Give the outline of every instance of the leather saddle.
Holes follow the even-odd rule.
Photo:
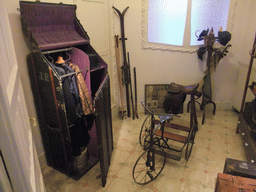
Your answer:
[[[186,86],[180,85],[172,82],[169,86],[167,90],[167,94],[165,97],[163,104],[163,106],[165,113],[177,114],[183,112],[183,104],[186,98],[186,95],[189,94],[193,94],[197,95],[197,91],[196,91],[199,85],[199,84],[190,85]]]

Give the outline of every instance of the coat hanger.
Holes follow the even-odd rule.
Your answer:
[[[67,52],[69,51],[66,51],[66,55],[69,57],[66,59],[66,62],[70,61],[71,57],[69,53]]]
[[[50,56],[50,54],[46,56],[50,59],[51,59],[51,63],[54,63],[54,59]]]

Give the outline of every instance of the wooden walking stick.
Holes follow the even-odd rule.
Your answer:
[[[134,87],[135,101],[135,115],[137,119],[139,119],[137,105],[137,83],[136,72],[136,68],[135,67],[133,68],[134,72]]]
[[[132,118],[135,119],[135,112],[134,107],[133,96],[132,89],[131,76],[130,71],[129,69],[129,73],[130,85],[130,94],[131,98],[132,112]],[[130,63],[129,52],[127,53],[128,61],[128,66],[130,70]]]
[[[125,111],[123,109],[123,103],[122,88],[122,76],[121,71],[120,60],[119,47],[118,43],[119,37],[118,35],[113,36],[115,37],[115,46],[116,60],[117,70],[118,76],[118,80],[120,96],[121,103],[120,105],[121,111],[120,111],[122,119],[123,119]]]

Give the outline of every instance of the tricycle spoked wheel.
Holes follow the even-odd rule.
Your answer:
[[[166,157],[164,154],[163,150],[159,150],[161,154],[157,154],[153,148],[153,150],[149,148],[148,150],[144,151],[142,155],[139,157],[134,166],[133,171],[133,178],[135,182],[141,185],[144,185],[152,181],[157,178],[157,177],[161,172],[164,166],[166,161]]]
[[[188,136],[188,139],[186,148],[185,157],[185,158],[187,162],[191,154],[194,142],[196,130],[196,127],[197,129],[196,125],[194,125]]]
[[[151,115],[147,116],[142,125],[139,137],[139,141],[141,146],[145,148],[148,144],[149,145],[150,134],[151,124],[151,116],[149,116]]]

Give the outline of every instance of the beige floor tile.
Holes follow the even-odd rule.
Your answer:
[[[118,148],[120,150],[129,151],[133,151],[133,150],[136,146],[137,142],[135,141],[130,141],[124,137],[120,137],[116,139],[118,140],[114,142],[116,148]]]
[[[229,132],[228,131],[227,136],[228,134],[227,139],[230,144],[233,144],[237,146],[242,146],[242,141],[240,135],[235,133],[235,131],[231,132]]]
[[[208,188],[214,189],[216,184],[217,179],[217,175],[214,173],[215,174],[209,173],[206,174],[205,184],[207,187]]]
[[[211,161],[224,162],[225,160],[228,156],[228,155],[227,151],[211,150],[210,150],[208,154],[208,161],[211,162]]]
[[[111,163],[110,165],[108,174],[111,175],[117,174],[117,173],[121,168],[123,164],[127,159],[130,155],[130,153],[129,152],[120,150],[116,148],[115,150],[114,148],[111,159]]]
[[[111,162],[111,164],[117,164],[125,162],[130,155],[130,152],[124,151],[117,148],[115,148],[112,153]]]
[[[232,152],[228,155],[228,159],[229,158],[235,159],[243,161],[247,161],[244,149],[240,149],[242,150],[230,151]]]
[[[183,178],[185,181],[189,180],[193,182],[194,183],[202,185],[205,183],[205,179],[206,175],[204,171],[204,169],[198,170],[199,169],[186,168],[184,172],[184,174]]]
[[[206,145],[202,147],[198,146],[196,141],[192,149],[191,156],[193,158],[198,158],[204,160],[206,160],[208,157],[209,151],[207,149],[208,144],[206,142]]]
[[[204,192],[214,192],[216,190],[213,188],[206,188],[205,187]]]
[[[126,161],[127,162],[124,162],[120,170],[118,171],[117,176],[119,178],[130,181],[131,182],[135,181],[133,180],[132,171],[135,164],[140,155],[140,154],[137,153],[134,153],[130,154],[130,155]]]
[[[166,177],[160,177],[158,180],[157,185],[156,183],[156,188],[157,190],[162,192],[167,191],[165,192],[169,191],[171,192],[180,191],[181,185],[181,183],[179,179],[176,179],[172,177],[168,177],[168,176]]]
[[[231,141],[228,145],[228,151],[231,153],[236,153],[238,151],[244,151],[244,148],[242,142],[232,141],[234,142]],[[236,139],[239,140],[240,140],[240,138]]]
[[[220,143],[218,142],[223,142],[227,141],[227,135],[225,134],[215,132],[215,130],[211,130],[211,137],[210,135],[211,142]]]
[[[215,133],[225,135],[227,132],[227,128],[226,127],[222,125],[217,124],[213,127],[215,128],[212,128],[212,131]]]
[[[207,139],[211,136],[211,131],[210,133],[211,129],[210,128],[200,127],[198,131],[196,133],[196,141],[198,138],[202,138]]]
[[[228,144],[226,142],[228,141],[224,140],[222,140],[217,142],[211,141],[209,145],[209,149],[221,152],[229,150],[228,149]]]
[[[126,165],[122,166],[120,170],[117,174],[117,177],[124,180],[132,182],[134,181],[133,178],[132,173],[133,167],[131,166]]]
[[[204,159],[200,159],[195,157],[196,158],[191,157],[191,159],[190,157],[187,163],[187,167],[191,168],[192,169],[201,170],[205,170],[207,165],[207,163]]]
[[[206,169],[209,173],[217,176],[217,173],[223,172],[225,161],[221,161],[217,160],[215,161],[209,161],[207,164],[207,169]]]
[[[70,182],[68,183],[67,183],[63,185],[59,188],[58,192],[62,192],[77,191],[85,192],[89,191],[87,192],[91,192],[95,191],[95,188],[91,188],[86,185],[86,184],[79,182]]]
[[[155,192],[155,188],[150,188],[147,186],[139,185],[134,183],[132,186],[133,187],[129,190],[132,192],[139,192],[137,191],[142,192]]]
[[[201,148],[205,148],[209,147],[210,143],[209,142],[210,137],[208,137],[208,133],[206,136],[199,136],[199,134],[196,134],[196,136],[194,141],[195,143],[193,144],[197,147]]]
[[[181,185],[180,192],[204,192],[204,189],[202,185],[197,183],[194,183],[194,182],[190,180],[187,180],[181,183]]]
[[[143,148],[138,141],[134,149],[133,150],[134,153],[137,153],[142,154],[144,150],[143,149]]]
[[[179,162],[175,162],[171,161],[168,159],[167,158],[165,166],[162,172],[162,173],[165,177],[179,179],[183,178],[185,169],[184,166],[180,165]]]
[[[124,180],[119,178],[115,178],[111,183],[107,189],[106,191],[109,192],[121,192],[119,191],[126,192],[131,192],[132,186],[133,186],[132,182]]]

